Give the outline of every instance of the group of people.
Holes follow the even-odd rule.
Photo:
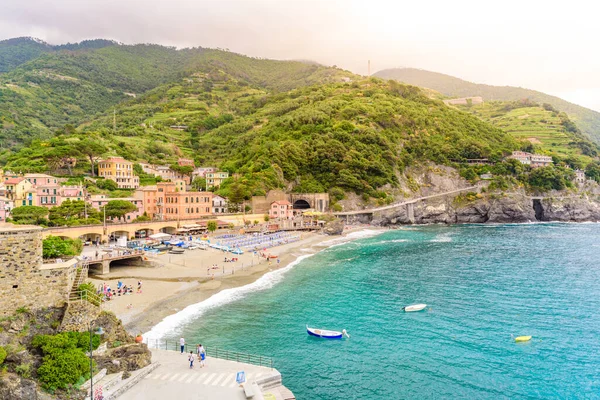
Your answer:
[[[237,262],[238,260],[238,258],[237,257],[229,258],[225,257],[224,260],[225,263],[230,262]]]
[[[114,296],[129,295],[134,293],[133,285],[126,286],[120,279],[117,283],[117,289],[113,290],[110,286],[104,283],[101,292],[97,294],[102,294],[107,301],[110,301]],[[138,279],[137,288],[137,293],[140,294],[142,293],[142,281]]]
[[[200,363],[200,367],[205,367],[206,352],[202,344],[197,344],[196,349],[196,355],[191,350],[188,359],[189,363],[189,368],[192,369],[196,357]],[[185,350],[185,339],[180,337],[180,342],[181,354],[183,354]]]

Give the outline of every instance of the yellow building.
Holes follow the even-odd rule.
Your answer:
[[[206,173],[206,187],[209,188],[213,187],[216,188],[220,186],[224,180],[229,178],[229,174],[230,173],[221,171],[222,172],[212,172]]]
[[[4,182],[5,187],[6,197],[14,202],[16,208],[17,207],[23,205],[35,205],[33,198],[29,199],[27,197],[28,192],[32,191],[33,185],[28,179],[22,178],[10,178]],[[29,204],[29,200],[31,200],[31,204]]]
[[[139,187],[139,177],[134,174],[133,167],[133,163],[126,160],[120,157],[110,157],[109,159],[98,161],[98,176],[115,181],[120,189],[135,189]]]

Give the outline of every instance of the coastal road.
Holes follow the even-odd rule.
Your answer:
[[[264,378],[279,374],[276,370],[264,367],[207,357],[206,367],[200,368],[198,360],[194,361],[194,369],[189,369],[188,355],[173,351],[158,350],[152,349],[153,361],[158,361],[161,365],[146,376],[138,383],[118,398],[125,400],[135,400],[196,399],[201,400],[246,399],[243,390],[236,382],[236,373],[244,370],[248,383]]]

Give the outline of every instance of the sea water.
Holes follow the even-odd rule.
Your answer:
[[[272,357],[286,384],[299,399],[428,399],[451,398],[475,399],[522,398],[600,398],[600,224],[526,224],[522,225],[482,225],[409,227],[346,243],[333,241],[330,248],[301,260],[288,268],[268,274],[252,285],[220,294],[164,321],[152,334],[172,339],[185,336],[188,342]],[[345,340],[330,340],[308,337],[305,328],[307,324],[313,327],[348,331],[352,338]],[[427,310],[406,314],[401,307],[414,303],[427,303]],[[515,343],[514,338],[521,335],[533,335],[529,343]]]

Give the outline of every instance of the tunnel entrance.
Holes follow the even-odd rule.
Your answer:
[[[544,212],[542,204],[540,199],[534,199],[533,202],[533,208],[535,212],[535,217],[537,221],[543,221],[544,216]]]

